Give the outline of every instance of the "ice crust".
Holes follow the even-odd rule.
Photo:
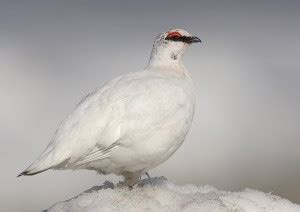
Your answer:
[[[142,180],[140,185],[135,187],[131,190],[121,184],[116,185],[107,181],[101,186],[96,186],[69,200],[57,203],[45,211],[54,212],[64,212],[68,211],[77,212],[116,211],[192,211],[215,212],[224,211],[245,212],[263,212],[267,211],[278,212],[300,212],[300,206],[280,197],[259,191],[247,188],[238,192],[233,192],[221,191],[211,186],[183,185],[178,185],[169,181],[163,177],[155,177],[157,178],[146,179]]]

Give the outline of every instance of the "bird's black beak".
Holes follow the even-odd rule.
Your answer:
[[[189,44],[196,43],[200,42],[201,44],[201,40],[198,37],[194,36],[175,36],[171,37],[167,37],[164,39],[173,41],[178,42],[183,42]]]
[[[202,41],[200,40],[201,39],[195,36],[191,36],[193,37],[189,37],[189,40],[188,38],[187,43],[191,43],[189,44],[194,43],[202,43]]]

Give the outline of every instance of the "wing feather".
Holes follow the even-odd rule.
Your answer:
[[[104,159],[110,156],[110,153],[114,150],[116,149],[121,145],[117,142],[114,143],[106,148],[94,148],[85,158],[78,161],[74,163],[74,165],[79,166],[95,161]]]

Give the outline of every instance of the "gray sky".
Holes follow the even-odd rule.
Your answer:
[[[98,176],[92,171],[49,171],[33,177],[19,178],[14,177],[33,161],[46,146],[53,133],[61,121],[87,92],[118,75],[142,69],[147,63],[153,42],[158,33],[173,27],[183,28],[200,37],[204,44],[192,46],[185,54],[184,61],[194,79],[197,91],[197,107],[193,126],[183,146],[165,163],[151,172],[152,176],[161,175],[179,183],[211,184],[220,189],[236,190],[249,187],[280,195],[300,204],[300,153],[300,62],[299,58],[300,40],[300,1],[207,1],[77,1],[71,0],[49,1],[0,1],[0,96],[1,100],[0,121],[0,164],[2,168],[1,176],[0,207],[3,211],[36,211],[47,208],[57,201],[67,199],[95,185],[99,185],[106,180],[117,181],[121,179],[113,176]]]

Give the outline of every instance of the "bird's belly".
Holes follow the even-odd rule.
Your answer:
[[[125,145],[112,153],[110,159],[113,165],[112,164],[111,170],[117,170],[120,172],[125,171],[130,172],[134,172],[142,170],[148,170],[157,166],[165,161],[180,147],[183,142],[188,131],[192,120],[192,114],[183,114],[178,113],[173,116],[171,120],[167,122],[152,130],[152,131],[142,135],[134,135],[123,139],[129,139],[128,141],[124,141],[125,144],[129,143],[132,145]],[[115,167],[122,167],[121,170]]]
[[[182,116],[172,117],[172,121],[160,126],[147,134],[141,135],[133,135],[129,137],[125,137],[119,142],[124,143],[119,148],[111,153],[110,157],[103,160],[91,162],[87,168],[97,170],[104,173],[112,173],[120,175],[125,172],[136,172],[149,170],[159,165],[165,161],[181,146],[190,127],[191,119],[182,120]]]

